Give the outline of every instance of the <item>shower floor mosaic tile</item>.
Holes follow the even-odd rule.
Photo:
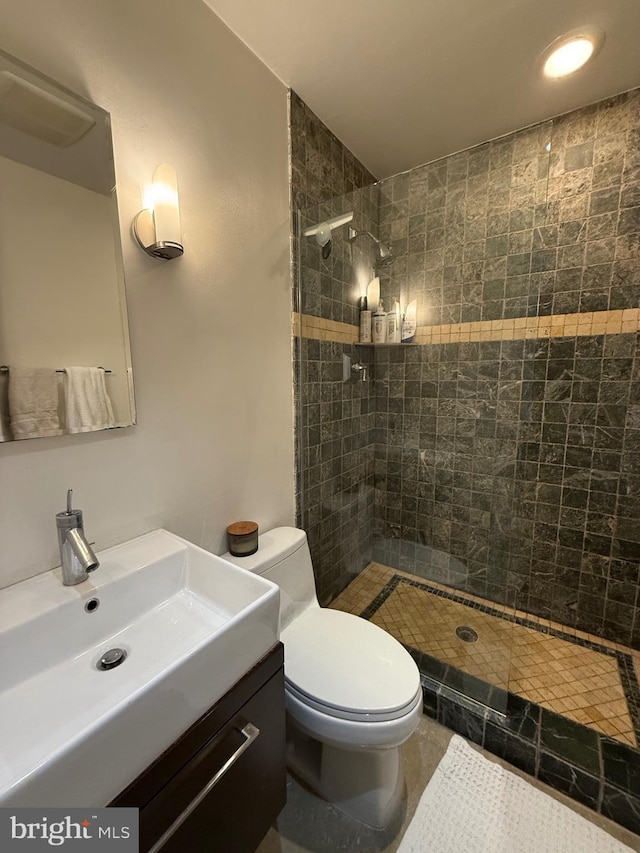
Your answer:
[[[440,585],[373,562],[333,601],[332,607],[364,616],[382,627],[404,644],[487,683],[512,693],[624,743],[637,747],[640,728],[636,674],[628,663],[632,660],[637,672],[639,656],[623,646],[499,605],[494,605],[473,596],[460,594]],[[465,642],[455,634],[458,626],[468,626],[478,634],[477,642]]]

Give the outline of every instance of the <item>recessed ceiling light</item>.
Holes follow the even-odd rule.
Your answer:
[[[552,42],[542,54],[542,62],[543,74],[550,79],[561,78],[573,73],[586,64],[600,49],[604,40],[604,33],[596,27],[588,27],[570,32]]]

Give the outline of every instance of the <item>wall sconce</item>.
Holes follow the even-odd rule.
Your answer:
[[[133,232],[138,243],[145,252],[155,258],[168,260],[179,257],[185,252],[182,243],[176,170],[166,164],[161,164],[154,171],[153,182],[147,195],[149,205],[137,214],[133,223]]]

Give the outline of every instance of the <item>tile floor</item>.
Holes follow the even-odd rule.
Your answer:
[[[498,687],[505,689],[627,744],[638,746],[621,681],[616,657],[536,629],[536,625],[554,628],[569,637],[595,643],[602,647],[634,656],[637,670],[640,656],[631,650],[578,631],[465,594],[455,593],[468,603],[461,603],[432,593],[415,584],[419,578],[372,562],[335,600],[330,606],[361,615],[395,575],[402,579],[378,607],[369,618],[403,643]],[[471,626],[478,634],[477,642],[464,642],[456,636],[455,629],[461,625]],[[516,615],[527,619],[534,627],[527,627],[504,617]],[[474,604],[488,605],[497,615],[481,612]],[[427,581],[430,587],[449,592],[446,587]]]
[[[403,748],[407,786],[407,799],[401,823],[394,832],[377,833],[343,814],[334,807],[316,797],[293,779],[289,779],[287,804],[277,820],[276,824],[268,833],[255,853],[363,853],[395,853],[416,808],[423,791],[447,748],[452,732],[424,716],[416,731]],[[640,837],[525,774],[493,755],[475,746],[487,758],[500,764],[602,828],[634,851],[640,851]],[[439,853],[430,849],[427,842],[424,853]],[[464,850],[464,839],[460,838],[460,851]]]

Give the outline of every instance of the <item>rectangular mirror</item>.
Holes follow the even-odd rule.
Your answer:
[[[68,434],[134,425],[135,407],[109,114],[0,50],[0,441]]]

